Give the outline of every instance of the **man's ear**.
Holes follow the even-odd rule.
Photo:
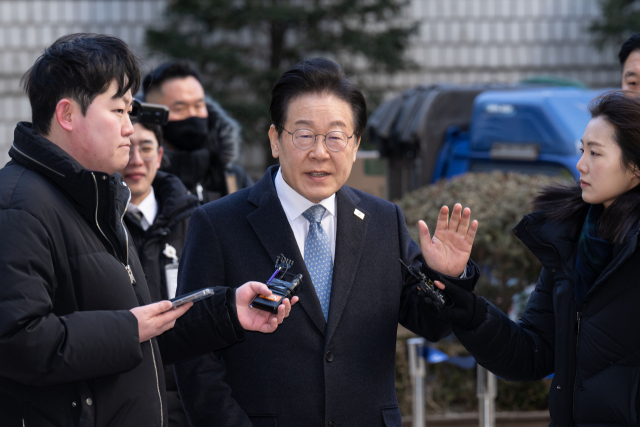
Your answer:
[[[357,156],[357,151],[359,147],[361,141],[361,137],[358,137],[358,138],[354,146],[353,152],[352,155],[352,162],[355,163]]]
[[[268,134],[269,135],[271,151],[272,151],[272,155],[275,159],[279,157],[279,138],[278,133],[273,123],[270,127]]]
[[[74,102],[69,99],[65,98],[60,100],[56,106],[54,119],[56,120],[60,127],[69,132],[73,130],[72,117],[76,110],[79,106]]]

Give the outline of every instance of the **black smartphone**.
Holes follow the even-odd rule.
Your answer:
[[[214,288],[204,288],[182,296],[174,298],[168,301],[172,302],[173,308],[178,307],[186,303],[190,302],[194,302],[210,297],[214,295]]]

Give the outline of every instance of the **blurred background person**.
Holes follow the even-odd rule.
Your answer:
[[[174,298],[176,294],[178,262],[185,242],[190,216],[199,203],[195,195],[190,194],[177,176],[159,170],[163,158],[162,131],[159,125],[135,123],[134,132],[130,137],[131,145],[128,164],[120,172],[131,192],[131,199],[124,220],[137,249],[143,270],[147,278],[150,295],[153,302]],[[173,365],[166,365],[164,369],[167,392],[169,427],[189,425],[180,400],[173,371]]]
[[[632,90],[640,93],[640,32],[638,32],[629,37],[623,44],[618,55],[620,63],[622,67],[622,90]]]
[[[186,61],[164,63],[146,76],[143,82],[144,97],[147,102],[165,105],[170,109],[169,122],[163,129],[166,150],[164,155],[168,158],[168,165],[163,169],[180,177],[189,191],[197,196],[200,202],[206,203],[252,185],[253,181],[243,168],[233,161],[237,158],[240,149],[241,141],[239,125],[212,99],[206,98],[199,72]]]

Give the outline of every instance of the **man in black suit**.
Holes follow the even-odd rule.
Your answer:
[[[179,388],[191,426],[295,427],[308,426],[401,426],[394,381],[397,322],[434,342],[450,333],[450,325],[426,314],[416,289],[417,282],[397,260],[434,275],[434,270],[448,276],[453,283],[472,288],[479,275],[469,257],[478,222],[474,221],[469,228],[470,211],[456,204],[449,222],[447,207],[442,208],[433,240],[424,222],[420,223],[422,249],[410,239],[402,212],[396,205],[345,186],[366,124],[366,104],[362,94],[337,64],[325,59],[315,59],[302,62],[283,74],[272,90],[270,139],[272,155],[280,160],[280,167],[272,166],[256,185],[196,209],[192,217],[180,269],[178,294],[204,286],[236,286],[250,280],[267,280],[273,272],[275,258],[280,254],[295,260],[291,272],[303,275],[299,307],[291,311],[290,318],[267,340],[259,334],[247,333],[244,343],[175,366]]]

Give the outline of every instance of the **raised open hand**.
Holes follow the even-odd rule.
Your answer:
[[[461,204],[455,204],[449,221],[449,210],[447,206],[443,206],[440,211],[435,232],[431,238],[428,227],[424,221],[419,221],[420,242],[423,255],[428,266],[432,269],[442,274],[453,277],[458,277],[463,273],[469,257],[478,226],[478,222],[474,220],[469,227],[471,212],[469,208],[462,209]]]
[[[249,306],[258,293],[267,296],[271,295],[272,291],[264,284],[257,282],[248,282],[236,289],[236,305],[239,322],[245,330],[256,331],[264,333],[269,333],[274,332],[277,328],[289,314],[292,306],[298,301],[298,297],[294,296],[290,302],[287,298],[278,308],[278,315]]]

